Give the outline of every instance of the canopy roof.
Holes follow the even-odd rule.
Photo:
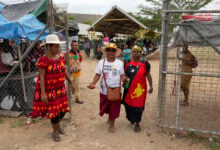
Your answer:
[[[21,3],[24,5],[18,4],[8,5],[0,4],[0,38],[6,39],[10,39],[25,38],[30,40],[34,40],[36,38],[40,31],[44,29],[45,25],[37,19],[35,15],[29,13],[34,9],[33,5],[28,5],[31,4],[36,4],[36,2],[39,2],[39,5],[44,1],[42,0],[39,1],[35,1],[32,3],[29,2],[24,4],[25,3]],[[45,39],[45,36],[50,32],[46,31],[41,37],[40,39]],[[27,4],[28,7],[26,7]],[[31,7],[30,9],[29,6]]]
[[[31,1],[22,3],[6,5],[2,10],[1,13],[8,21],[12,21],[17,20],[17,19],[29,14],[30,13],[34,11],[36,12],[38,9],[39,11],[39,9],[42,4],[45,5],[45,10],[42,11],[46,11],[46,1],[44,0],[38,0],[36,1]],[[39,15],[34,15],[36,16],[40,15],[38,14]]]
[[[46,0],[38,0],[34,1],[30,1],[16,4],[5,5],[0,3],[0,38],[8,39],[21,38],[26,38],[32,40],[34,40],[39,33],[44,27],[47,21],[47,19]],[[65,26],[64,20],[63,22],[56,13],[54,13],[55,23],[55,24],[60,25],[55,27],[55,31],[59,31],[64,28],[59,26]],[[79,30],[77,25],[73,25],[71,24],[69,28],[69,35],[77,35],[77,34]],[[44,39],[46,34],[50,33],[47,31],[40,39]]]
[[[78,23],[79,31],[78,35],[88,36],[89,35],[88,28],[90,28],[90,25],[86,24]],[[94,33],[97,35],[95,36],[102,36],[102,33],[98,32]]]
[[[90,28],[87,30],[92,31],[96,31],[105,33],[116,34],[129,34],[127,35],[135,34],[138,30],[143,29],[145,29],[143,30],[150,29],[144,25],[137,20],[126,12],[120,8],[116,6],[114,6],[107,14],[103,16],[98,20],[92,24]]]

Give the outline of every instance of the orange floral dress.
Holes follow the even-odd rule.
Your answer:
[[[45,117],[51,119],[60,116],[60,113],[69,112],[68,100],[67,93],[65,86],[65,64],[64,59],[61,55],[57,60],[52,60],[44,56],[42,56],[38,61],[36,65],[40,69],[44,69],[46,70],[45,77],[45,90],[47,95],[48,101],[47,105],[41,101],[41,96],[40,77],[40,73],[38,76],[37,82],[35,88],[35,94],[33,102],[33,112],[29,115],[33,118],[40,117],[38,116]]]

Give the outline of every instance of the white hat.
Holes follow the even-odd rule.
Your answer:
[[[50,34],[46,36],[46,44],[61,44],[66,42],[64,41],[60,41],[58,36],[54,34]]]

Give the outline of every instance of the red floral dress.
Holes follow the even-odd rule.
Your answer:
[[[31,114],[29,115],[33,118],[35,118],[41,116],[50,119],[54,118],[60,115],[60,113],[69,112],[68,99],[66,90],[65,85],[65,69],[64,58],[60,56],[59,58],[55,60],[51,60],[48,58],[44,56],[42,56],[38,61],[36,66],[40,69],[44,69],[46,70],[45,77],[45,90],[47,95],[48,101],[47,105],[41,101],[41,94],[40,79],[40,75],[38,75],[38,77],[35,89],[35,94],[33,102],[33,110]]]

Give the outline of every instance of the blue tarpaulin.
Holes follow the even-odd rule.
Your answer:
[[[35,40],[39,33],[44,29],[45,25],[37,19],[34,15],[30,14],[24,16],[14,21],[8,21],[5,17],[0,14],[0,38],[3,39],[17,39],[22,38],[31,40]],[[48,29],[41,37],[40,40],[44,40],[46,36],[46,35],[50,34],[49,33]],[[5,6],[1,5],[0,5],[0,11]]]

